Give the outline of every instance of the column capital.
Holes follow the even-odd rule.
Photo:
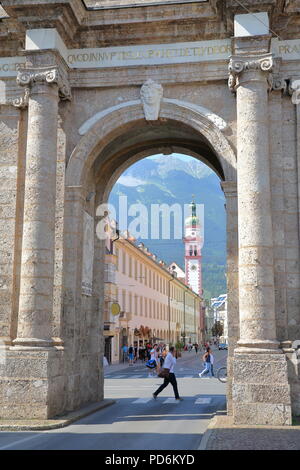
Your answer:
[[[47,66],[49,67],[29,68],[23,69],[19,71],[16,80],[18,85],[23,86],[29,88],[36,84],[43,84],[50,85],[57,84],[60,98],[64,100],[71,100],[71,89],[68,81],[67,76],[59,67],[55,66]]]
[[[229,73],[229,77],[228,84],[229,88],[234,92],[239,85],[241,74],[247,72],[266,72],[266,78],[269,79],[269,75],[273,68],[273,53],[267,53],[260,55],[232,55],[230,58],[228,67]],[[249,78],[251,80],[250,75]]]
[[[276,74],[272,74],[272,91],[281,91],[285,93],[286,92],[288,87],[287,84],[287,80],[283,78],[280,75]]]
[[[300,76],[298,77],[293,77],[289,79],[288,90],[289,95],[291,95],[292,99],[292,103],[298,105],[300,102]]]

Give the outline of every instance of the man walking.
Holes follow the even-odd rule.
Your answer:
[[[176,351],[174,346],[171,346],[167,355],[165,359],[163,368],[165,369],[169,369],[169,373],[167,378],[166,376],[163,383],[153,394],[153,398],[156,399],[158,394],[171,383],[173,387],[175,398],[177,401],[182,400],[184,399],[179,396],[176,378],[174,371],[174,368],[176,364],[176,356],[175,358]]]

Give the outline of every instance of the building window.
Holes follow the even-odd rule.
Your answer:
[[[149,299],[145,298],[145,317],[149,316],[148,315],[148,300]]]
[[[135,280],[137,280],[138,274],[138,267],[137,260],[135,260],[134,265],[134,274]]]
[[[142,316],[143,316],[143,298],[141,295],[140,300],[140,310],[139,315]]]
[[[122,290],[122,309],[125,313],[126,309],[126,291],[124,290]]]
[[[128,259],[129,263],[129,277],[132,277],[132,259],[130,255]]]
[[[119,271],[119,250],[120,249],[116,248],[116,270]]]
[[[152,288],[152,274],[150,268],[149,271],[149,287]]]
[[[122,257],[122,273],[125,274],[126,274],[126,254],[123,250]]]
[[[145,265],[144,273],[144,277],[145,285],[147,285],[147,269]]]
[[[129,312],[132,313],[132,294],[130,291],[129,296]]]
[[[135,297],[135,315],[138,315],[138,297],[135,293],[134,299]]]
[[[142,284],[143,280],[143,265],[144,264],[140,263],[140,281]]]

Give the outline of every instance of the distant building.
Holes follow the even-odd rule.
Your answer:
[[[106,269],[104,307],[104,320],[105,354],[109,362],[115,363],[120,361],[122,357],[121,350],[124,344],[142,347],[148,342],[175,343],[179,341],[185,343],[198,343],[202,341],[202,333],[204,321],[201,317],[202,313],[202,300],[200,296],[187,286],[177,276],[173,276],[164,262],[151,253],[143,243],[138,243],[129,233],[125,233],[112,243],[106,242]],[[120,314],[113,315],[111,307],[113,303],[118,303],[120,307]]]
[[[185,283],[185,273],[183,269],[174,262],[170,264],[168,268],[170,272],[180,280]]]
[[[202,258],[201,253],[202,241],[199,218],[196,213],[196,204],[194,201],[190,204],[191,210],[191,216],[187,217],[185,221],[185,235],[184,239],[185,249],[185,264],[186,284],[199,295],[202,295]]]
[[[223,337],[225,342],[228,342],[228,328],[227,307],[227,294],[223,294],[219,296],[219,297],[211,299],[211,306],[210,308],[213,313],[213,317],[214,323],[218,321],[220,321],[223,325]]]

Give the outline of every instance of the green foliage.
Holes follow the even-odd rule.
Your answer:
[[[184,343],[179,341],[177,342],[176,342],[175,346],[176,350],[177,350],[181,351],[184,347]]]
[[[211,330],[212,331],[212,335],[215,336],[219,337],[223,335],[223,333],[224,329],[222,323],[220,321],[216,321]]]

